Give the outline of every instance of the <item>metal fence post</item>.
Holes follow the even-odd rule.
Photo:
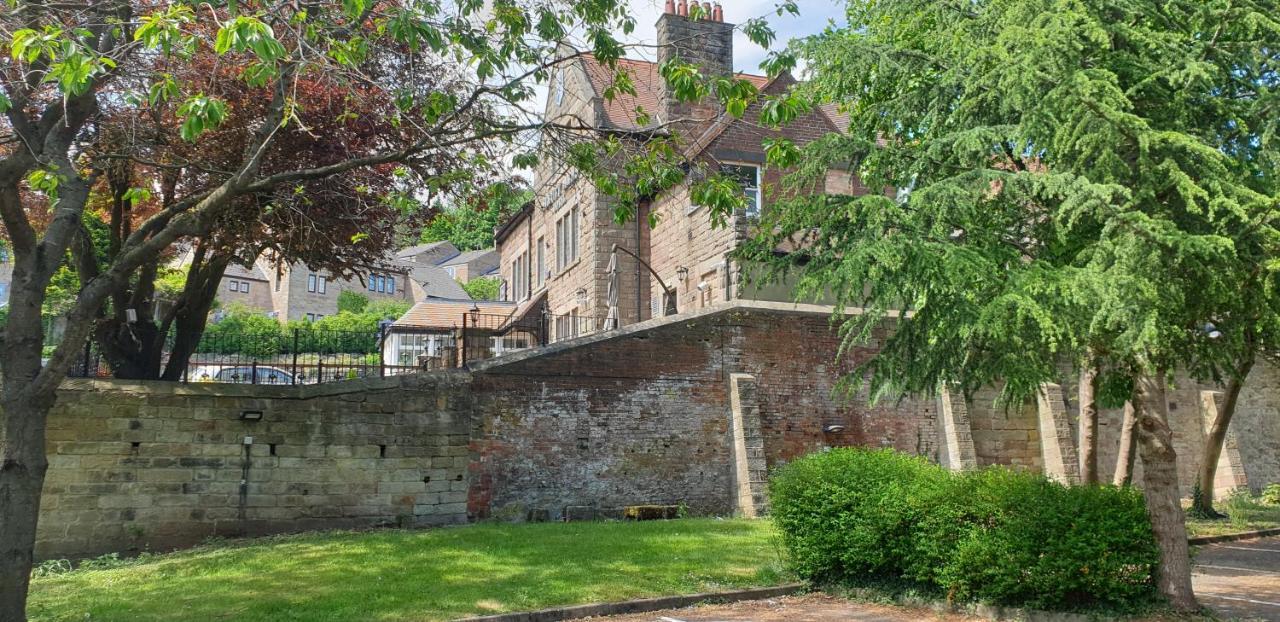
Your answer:
[[[90,374],[91,349],[92,343],[91,339],[86,339],[84,351],[83,370],[83,376],[87,378],[92,376]]]
[[[387,326],[383,325],[379,325],[379,332],[378,346],[379,354],[379,359],[380,377],[386,377],[386,362],[385,358],[386,348]]]
[[[293,330],[292,364],[291,370],[292,376],[292,384],[298,384],[298,364],[299,342],[299,330],[296,326]]]
[[[251,364],[251,384],[256,385],[258,376],[257,371],[258,363],[255,359]]]

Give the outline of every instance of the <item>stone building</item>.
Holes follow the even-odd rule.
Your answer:
[[[433,297],[448,298],[467,298],[465,290],[441,268],[398,259],[389,259],[377,266],[369,267],[349,277],[341,277],[325,271],[313,270],[301,263],[282,264],[263,254],[249,267],[234,264],[227,269],[218,292],[218,299],[223,305],[238,304],[270,314],[282,321],[313,320],[337,313],[337,300],[342,291],[358,292],[372,301],[396,301],[413,303]]]
[[[743,269],[729,254],[745,239],[781,180],[778,171],[765,171],[764,138],[783,135],[801,145],[841,127],[834,109],[817,110],[778,131],[759,127],[760,103],[750,106],[741,120],[726,114],[715,101],[679,102],[669,95],[657,67],[674,56],[697,63],[706,75],[734,75],[752,82],[764,95],[779,93],[795,82],[788,74],[773,78],[733,72],[733,25],[723,21],[723,11],[717,6],[708,17],[692,20],[681,6],[670,5],[657,24],[658,62],[622,58],[618,66],[633,82],[637,94],[608,99],[604,96],[615,74],[586,53],[562,64],[553,79],[544,116],[550,121],[572,119],[601,130],[634,134],[661,127],[675,127],[684,139],[685,157],[740,179],[751,206],[729,218],[724,227],[713,227],[709,209],[692,203],[687,185],[680,185],[646,200],[635,218],[622,225],[614,220],[614,202],[574,172],[545,157],[535,173],[535,200],[501,227],[496,236],[506,299],[522,304],[517,317],[543,308],[554,317],[553,328],[583,332],[603,327],[608,310],[609,264],[616,260],[618,325],[627,325],[659,315],[664,306],[663,284],[674,293],[677,313],[735,299],[788,300],[786,288],[754,289],[743,286]],[[833,171],[828,175],[826,192],[856,193],[865,191],[849,172]],[[628,253],[613,254],[614,245],[633,253],[652,267],[652,273]],[[637,121],[637,107],[649,114],[645,125]],[[657,215],[658,225],[650,228],[649,215]]]

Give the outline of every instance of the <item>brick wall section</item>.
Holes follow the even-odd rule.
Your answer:
[[[51,465],[45,485],[37,547],[40,557],[76,556],[135,549],[159,549],[189,545],[213,535],[250,535],[318,528],[440,524],[465,521],[467,444],[470,406],[465,374],[449,373],[295,388],[110,381],[71,381],[61,393],[49,422],[48,439]],[[247,486],[242,495],[240,483],[246,468],[245,436],[254,437],[248,449]],[[241,421],[243,410],[262,410],[261,421]]]

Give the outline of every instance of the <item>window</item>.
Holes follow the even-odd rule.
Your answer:
[[[546,267],[545,268],[544,237],[539,237],[536,242],[535,287],[536,290],[543,286],[544,282]]]
[[[371,273],[368,278],[367,285],[368,283],[368,290],[372,292],[376,291],[377,278],[376,274]]]
[[[395,285],[395,278],[389,275],[387,282],[387,291],[386,293],[390,294],[394,294],[396,290]]]
[[[746,199],[745,217],[756,220],[760,215],[760,189],[759,168],[753,165],[741,164],[722,164],[720,168],[721,173],[735,180],[742,189]]]
[[[558,77],[556,87],[556,105],[561,105],[564,99],[566,90],[566,77],[563,71],[558,72]]]
[[[449,277],[455,279],[457,278],[456,271],[456,267],[452,266],[444,268]]]
[[[236,292],[239,291],[239,283],[236,279],[232,279],[228,281],[228,291]]]
[[[249,282],[245,281],[239,281],[239,291],[242,293],[249,293]]]
[[[556,228],[557,238],[557,272],[568,268],[578,258],[578,213],[576,207],[566,212],[564,216],[557,220]]]
[[[306,316],[306,321],[311,322],[316,321],[314,320],[318,317],[314,314],[312,313],[306,313],[305,318]]]
[[[327,278],[323,276],[317,276],[317,293],[325,294],[327,289]]]
[[[580,332],[580,324],[578,316],[578,311],[575,307],[568,315],[559,316],[555,318],[555,339],[558,340],[570,339],[578,336]]]
[[[307,291],[313,293],[317,291],[317,275],[313,274],[309,274],[308,277],[307,287]]]
[[[513,300],[517,301],[526,299],[529,295],[528,252],[527,250],[517,255],[511,264],[511,279]]]

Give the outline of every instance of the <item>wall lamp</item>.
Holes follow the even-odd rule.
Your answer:
[[[687,280],[689,273],[689,269],[684,266],[679,266],[676,270],[676,274],[677,280],[682,282]]]
[[[258,421],[263,419],[264,411],[260,410],[243,410],[240,414],[239,419],[245,421]]]

